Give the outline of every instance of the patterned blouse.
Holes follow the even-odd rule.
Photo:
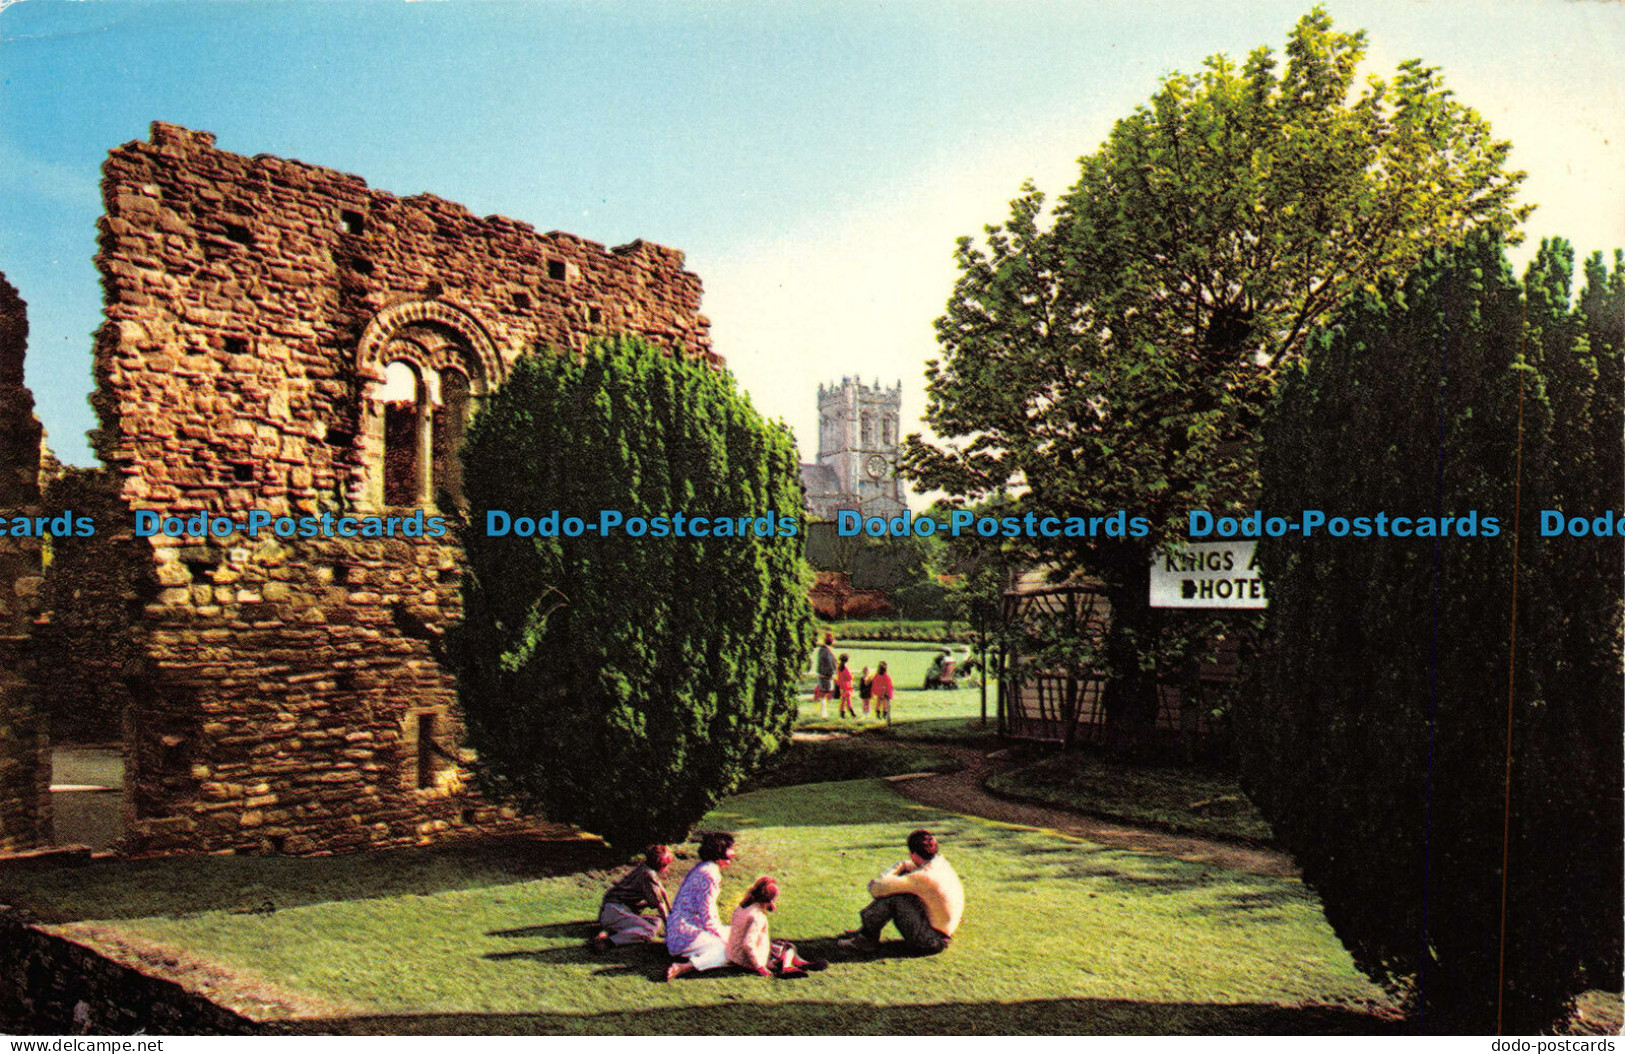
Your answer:
[[[717,908],[717,901],[722,883],[721,868],[715,861],[706,861],[693,868],[684,879],[675,898],[667,921],[666,938],[668,952],[673,955],[689,955],[698,947],[723,938],[724,934]]]

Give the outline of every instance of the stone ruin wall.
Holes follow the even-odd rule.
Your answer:
[[[27,639],[37,615],[42,571],[42,542],[36,537],[0,536],[0,851],[37,847],[50,841],[49,752],[36,695],[26,674]],[[8,522],[14,517],[41,515],[39,477],[43,432],[33,412],[33,397],[24,383],[24,359],[28,330],[25,304],[15,289],[0,275],[0,516]]]
[[[124,720],[131,698],[123,677],[141,654],[134,635],[143,608],[157,593],[149,575],[138,578],[130,573],[144,564],[141,545],[126,532],[116,540],[67,538],[53,543],[40,601],[47,619],[34,627],[30,643],[32,663],[49,689],[42,699],[51,745],[117,746],[124,738]],[[59,466],[54,470],[42,466],[41,506],[52,517],[70,510],[75,517],[90,517],[100,531],[112,531],[130,518],[118,497],[117,480],[103,469]]]
[[[427,539],[131,538],[133,512],[290,515],[409,514],[429,501],[387,505],[385,365],[396,360],[463,385],[470,409],[529,350],[580,347],[594,335],[625,332],[711,356],[699,282],[674,250],[638,241],[615,249],[500,217],[481,218],[429,194],[403,198],[371,189],[358,177],[290,160],[221,152],[210,134],[154,122],[149,140],[114,149],[105,166],[98,257],[107,307],[95,350],[96,452],[117,479],[122,518],[100,525],[92,546],[126,551],[123,594],[137,615],[136,656],[129,666],[126,848],[133,851],[328,852],[419,843],[461,830],[491,830],[519,823],[460,784],[454,684],[439,662],[439,639],[459,614],[456,548]],[[453,414],[431,406],[420,387],[423,424],[417,471],[430,495],[425,467],[461,434]],[[454,485],[453,468],[436,465],[434,484]]]

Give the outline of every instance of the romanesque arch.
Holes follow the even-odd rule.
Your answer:
[[[444,493],[461,500],[460,463],[456,455],[468,422],[480,400],[500,381],[505,367],[494,345],[478,322],[465,311],[439,300],[413,300],[385,308],[369,323],[358,345],[358,370],[365,384],[362,423],[368,470],[366,497],[372,507],[429,505]]]

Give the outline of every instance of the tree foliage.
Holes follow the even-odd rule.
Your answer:
[[[1284,69],[1269,49],[1257,49],[1240,68],[1221,55],[1209,59],[1200,75],[1170,75],[1149,102],[1116,124],[1104,145],[1081,161],[1080,175],[1046,227],[1043,194],[1026,184],[1003,227],[987,227],[985,245],[961,238],[956,255],[960,275],[937,332],[942,357],[930,364],[927,419],[943,442],[908,438],[904,470],[925,486],[971,499],[1009,489],[1048,513],[1090,515],[1126,508],[1154,525],[1148,538],[1086,538],[1037,554],[1101,577],[1115,613],[1103,665],[1113,677],[1107,708],[1118,713],[1145,709],[1151,668],[1165,665],[1206,634],[1188,617],[1163,615],[1147,605],[1150,554],[1176,532],[1189,508],[1249,507],[1257,498],[1256,435],[1279,371],[1302,356],[1310,327],[1350,294],[1405,275],[1429,248],[1481,225],[1509,231],[1524,213],[1512,200],[1522,174],[1505,170],[1508,144],[1494,139],[1486,122],[1446,91],[1437,70],[1413,61],[1357,90],[1354,75],[1365,49],[1363,33],[1338,33],[1320,7],[1303,17],[1289,35]]]
[[[1520,288],[1506,267],[1498,240],[1485,235],[1452,252],[1434,251],[1402,288],[1367,294],[1313,341],[1304,366],[1288,369],[1263,447],[1264,500],[1271,509],[1321,508],[1330,515],[1495,516],[1499,534],[1444,538],[1320,537],[1261,542],[1260,558],[1272,595],[1259,689],[1238,712],[1241,759],[1249,791],[1322,898],[1329,919],[1363,971],[1412,997],[1427,1031],[1530,1033],[1546,1029],[1584,988],[1617,985],[1621,964],[1621,663],[1622,546],[1618,537],[1540,538],[1539,511],[1552,508],[1591,519],[1618,507],[1624,486],[1625,268],[1591,259],[1578,305],[1570,306],[1571,251],[1561,241],[1543,245]]]
[[[597,345],[585,353],[525,356],[474,421],[463,453],[470,520],[465,532],[464,623],[453,644],[459,693],[484,790],[630,846],[678,838],[789,735],[798,676],[813,643],[800,537],[756,537],[754,520],[801,515],[797,454],[787,430],[763,420],[724,372],[628,339]],[[491,508],[534,517],[554,510],[595,523],[602,508],[642,517],[689,515],[753,521],[747,537],[602,537],[486,537],[485,516]]]

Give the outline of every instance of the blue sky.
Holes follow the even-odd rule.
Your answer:
[[[100,161],[112,146],[145,136],[154,118],[215,132],[222,149],[287,156],[363,175],[371,185],[403,195],[421,191],[614,245],[640,237],[681,248],[704,281],[716,345],[762,411],[790,421],[805,444],[815,438],[815,386],[848,373],[904,383],[906,420],[923,409],[923,367],[935,351],[931,325],[950,292],[954,238],[1003,219],[1006,202],[1029,175],[1053,196],[1071,184],[1077,162],[1170,71],[1196,69],[1207,54],[1280,45],[1307,2],[1250,2],[624,3],[181,0],[0,0],[0,268],[30,304],[29,378],[54,447],[66,461],[88,464],[90,334],[100,320],[100,296],[93,261]],[[1541,204],[1527,230],[1569,236],[1583,252],[1625,243],[1625,4],[1591,0],[1331,2],[1326,5],[1340,27],[1367,29],[1373,73],[1414,56],[1443,67],[1448,84],[1516,145],[1514,164],[1531,172],[1524,199]]]

